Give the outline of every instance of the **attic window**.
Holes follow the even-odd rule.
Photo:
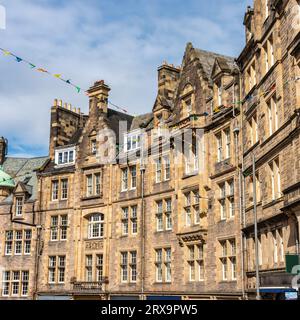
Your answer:
[[[191,84],[187,84],[184,89],[181,95],[182,102],[182,106],[183,114],[187,116],[189,116],[192,114],[193,110],[193,106],[195,98],[193,86]]]
[[[22,216],[23,210],[23,197],[16,197],[16,210],[15,215],[18,217]]]
[[[55,164],[58,165],[63,165],[74,164],[75,160],[75,147],[70,147],[72,148],[56,150],[55,153]]]
[[[97,152],[97,143],[96,139],[92,139],[94,140],[91,140],[91,152],[94,156]]]
[[[222,99],[223,89],[221,81],[220,80],[217,84],[217,106],[221,106],[222,104]]]

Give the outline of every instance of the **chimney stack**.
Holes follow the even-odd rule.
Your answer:
[[[172,64],[168,64],[165,60],[162,65],[158,69],[158,93],[168,99],[172,99],[174,96],[175,91],[176,87],[179,77],[180,73],[180,67],[176,67]]]
[[[101,81],[96,81],[92,87],[87,91],[89,97],[91,102],[94,99],[92,98],[97,98],[98,101],[97,106],[100,111],[106,114],[107,114],[108,106],[108,98],[110,89],[109,86],[104,83],[104,80],[99,80]]]
[[[7,154],[7,150],[8,144],[7,139],[3,138],[5,137],[0,137],[0,164],[1,166],[4,162]]]

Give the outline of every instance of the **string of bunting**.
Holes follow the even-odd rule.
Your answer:
[[[66,84],[71,86],[75,88],[78,94],[79,93],[85,92],[88,90],[84,90],[78,85],[77,85],[71,81],[72,80],[68,78],[66,79],[62,77],[62,74],[58,73],[52,73],[46,69],[41,67],[37,67],[37,65],[25,59],[20,57],[9,51],[2,48],[0,48],[0,49],[4,55],[5,56],[10,56],[14,57],[16,62],[20,63],[24,63],[28,65],[31,69],[35,70],[38,72],[52,76],[57,79],[64,82]],[[118,106],[114,104],[110,101],[108,101],[109,104],[115,108],[123,112],[128,113],[128,110],[125,109]]]

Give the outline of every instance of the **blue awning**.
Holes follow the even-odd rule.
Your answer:
[[[259,292],[260,291],[262,293],[277,293],[294,292],[298,292],[295,289],[291,288],[260,288]]]

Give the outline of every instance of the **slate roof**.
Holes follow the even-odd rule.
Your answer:
[[[146,127],[150,123],[153,118],[153,114],[151,113],[147,113],[142,115],[141,115],[134,117],[134,118],[131,125],[130,130],[132,131],[138,129],[142,126],[142,127]]]
[[[7,157],[3,164],[3,170],[13,178],[16,185],[20,182],[22,182],[30,196],[29,200],[36,200],[37,184],[37,178],[35,170],[39,169],[48,161],[48,157],[24,158],[19,158]],[[10,203],[12,200],[12,195],[8,196],[3,202],[6,203]]]
[[[232,70],[237,67],[234,57],[227,56],[212,52],[203,50],[202,49],[194,48],[195,52],[203,68],[203,70],[208,78],[210,79],[212,72],[213,67],[216,59],[224,65],[228,66],[230,70]]]
[[[116,135],[116,140],[118,144],[119,142],[119,133],[120,135],[119,128],[119,122],[122,121],[126,121],[128,130],[131,128],[132,122],[134,118],[133,116],[127,114],[108,108],[107,117],[109,127],[114,131]]]

